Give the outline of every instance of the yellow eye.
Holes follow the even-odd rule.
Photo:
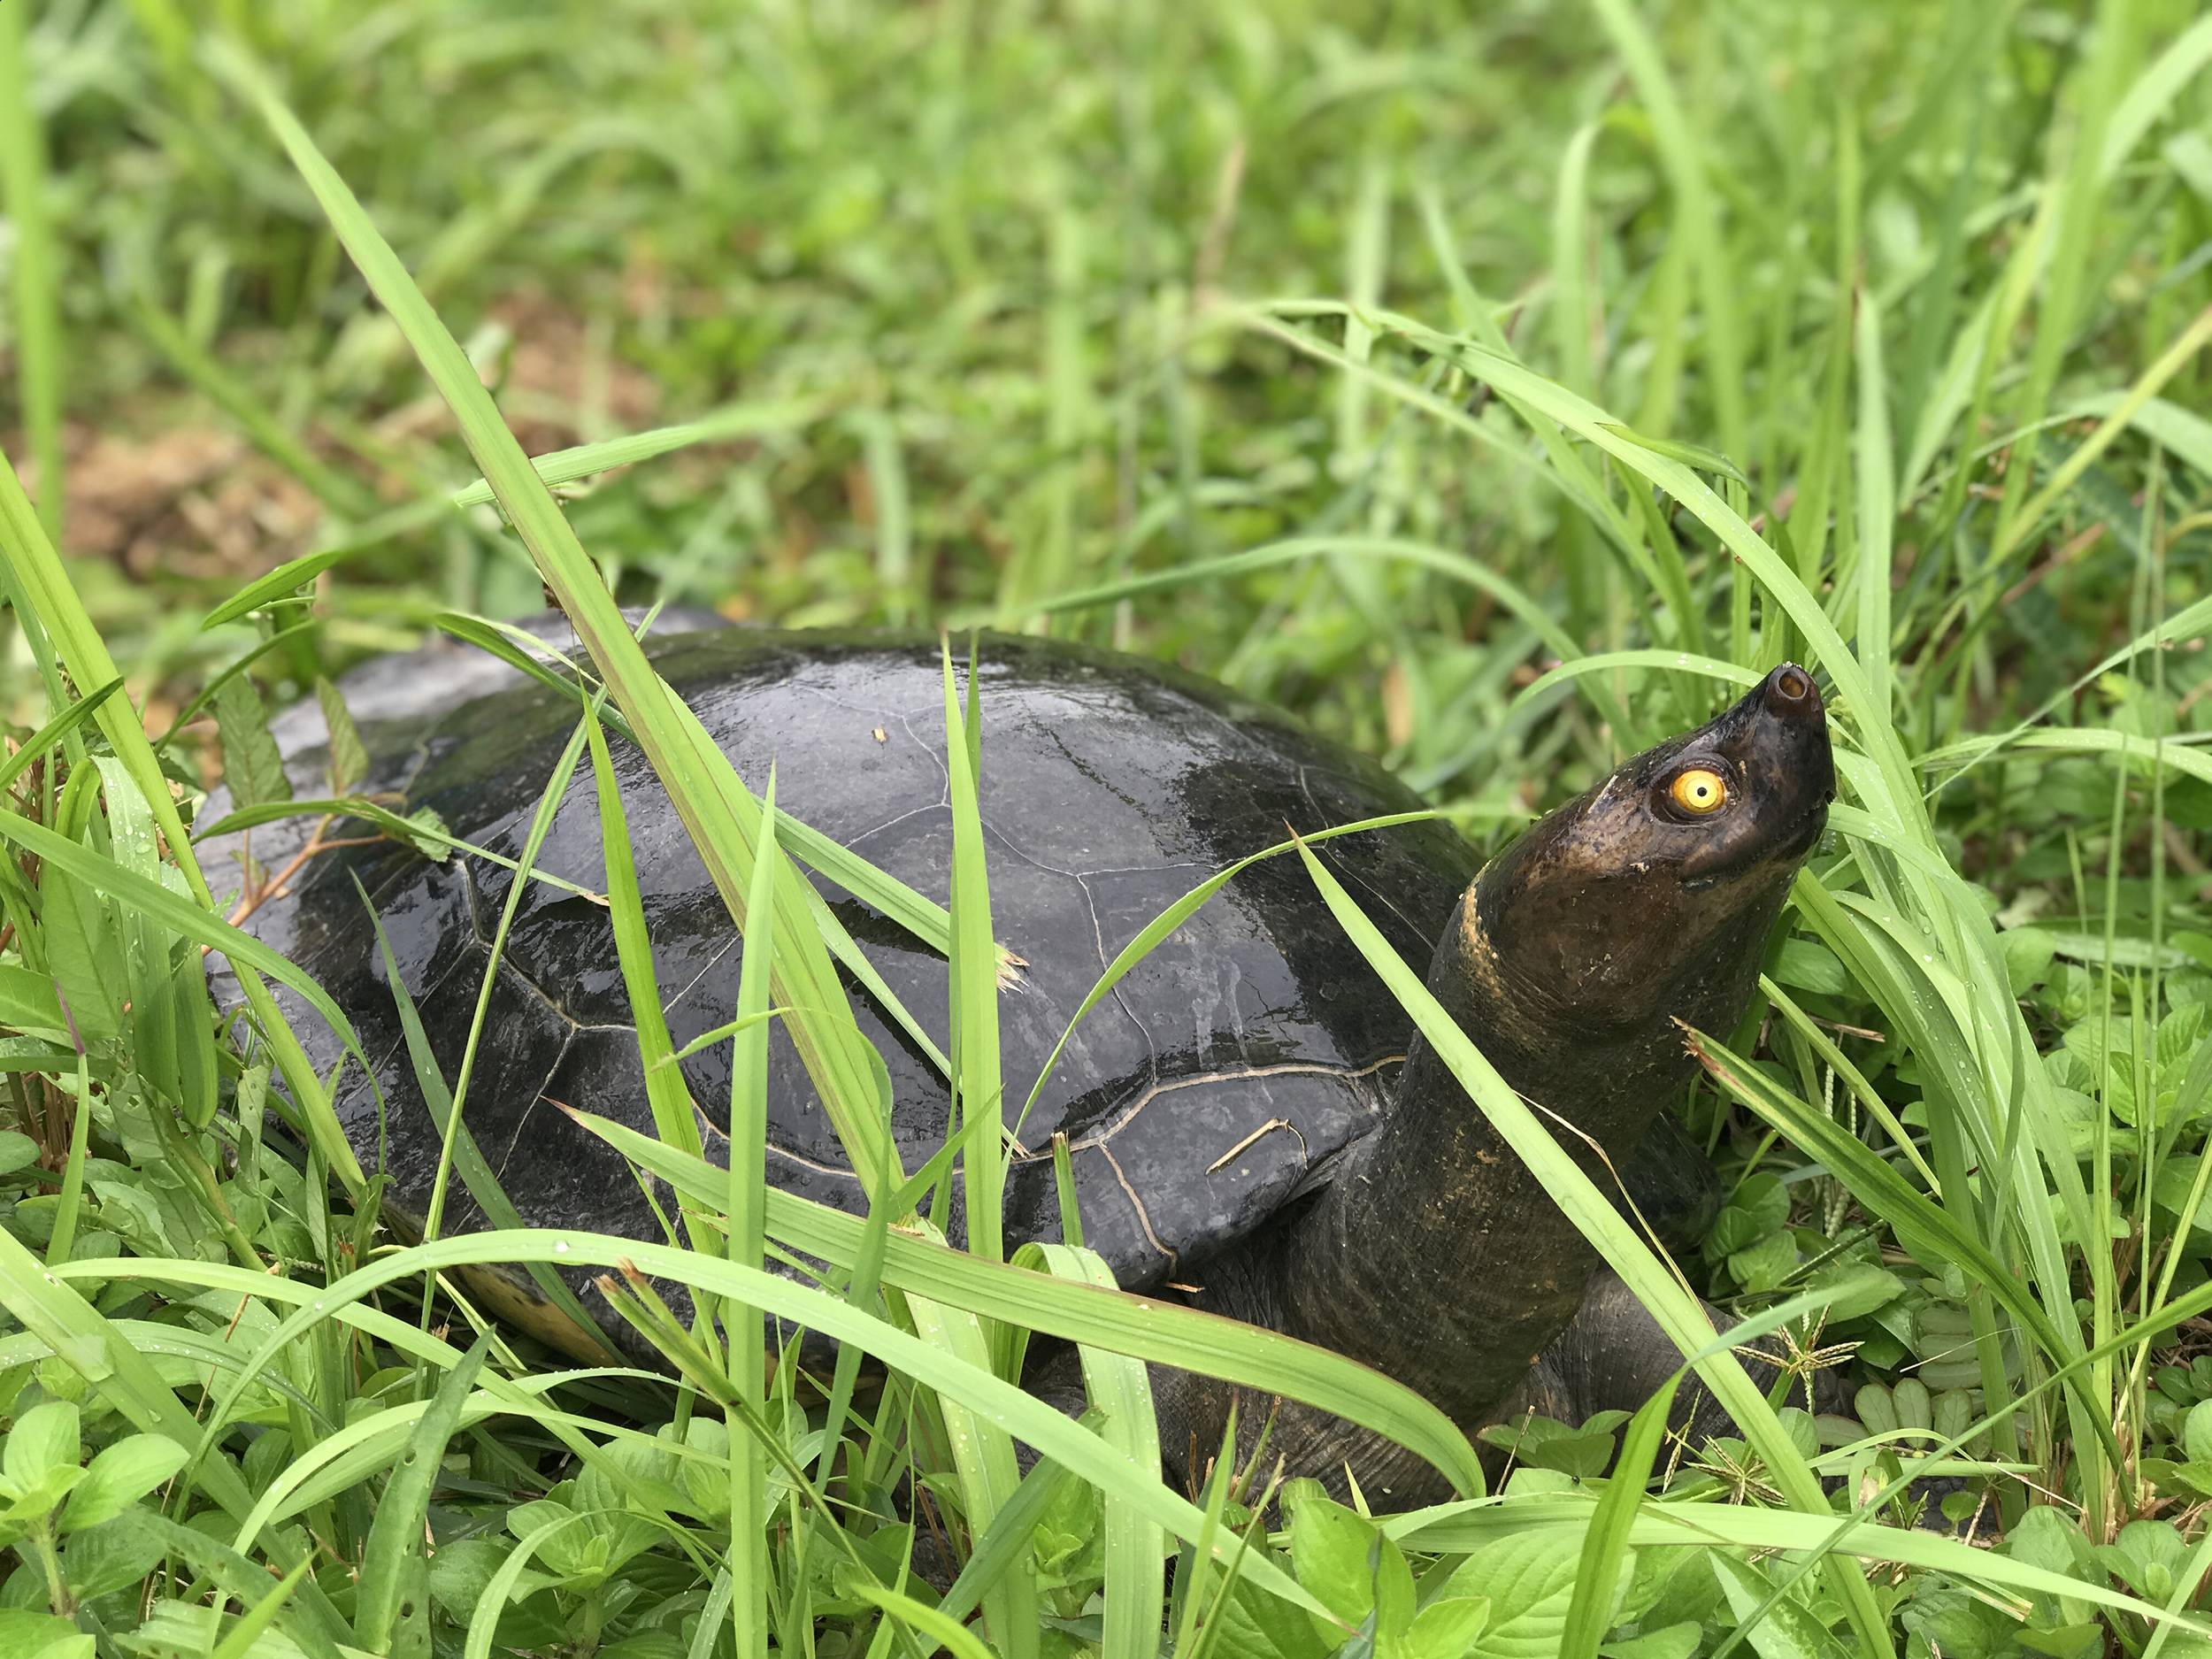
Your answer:
[[[1711,770],[1700,768],[1685,771],[1675,779],[1670,788],[1674,803],[1686,811],[1699,815],[1711,814],[1727,803],[1727,789],[1724,779]]]

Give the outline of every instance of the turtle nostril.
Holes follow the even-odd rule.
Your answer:
[[[1778,715],[1800,714],[1818,706],[1817,695],[1810,677],[1795,664],[1784,664],[1774,672],[1766,683],[1763,701],[1770,712]]]

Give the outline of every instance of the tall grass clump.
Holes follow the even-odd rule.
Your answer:
[[[58,0],[0,14],[8,468],[0,470],[0,1646],[31,1653],[821,1655],[1202,1655],[2185,1652],[2212,1640],[2212,26],[2177,4],[1638,6],[826,4],[103,6]],[[1733,1416],[1740,1440],[1668,1445],[1665,1396],[1628,1420],[1487,1430],[1509,1470],[1492,1490],[1463,1424],[1340,1357],[1121,1292],[1080,1239],[1007,1252],[992,881],[979,808],[990,725],[948,645],[944,723],[955,849],[949,891],[914,895],[818,838],[732,765],[656,674],[621,607],[677,603],[779,625],[998,626],[1197,665],[1376,753],[1486,846],[1789,658],[1822,679],[1841,791],[1735,1031],[1684,1033],[1702,1075],[1677,1109],[1724,1171],[1728,1202],[1693,1259],[1666,1262],[1632,1231],[1303,845],[1284,847],[1439,1053]],[[656,1134],[594,1125],[680,1199],[664,1243],[512,1226],[399,1242],[277,993],[299,999],[365,1064],[343,1012],[236,922],[281,882],[195,856],[219,778],[244,824],[307,813],[323,841],[382,833],[467,857],[439,823],[357,796],[341,671],[439,625],[512,657],[496,624],[552,600],[576,626],[575,731],[511,890],[519,895],[561,790],[589,773]],[[643,752],[744,939],[726,1169],[705,1158],[654,987],[649,931],[611,755]],[[1420,1452],[1463,1498],[1380,1517],[1222,1454],[1192,1490],[1163,1483],[1147,1362],[1196,1369],[1346,1414]],[[794,859],[865,898],[950,960],[958,1169],[900,1165],[882,1078],[842,987],[863,959]],[[869,1198],[864,1217],[807,1204],[764,1181],[765,1041],[784,1022]],[[594,1308],[644,1334],[665,1368],[572,1362],[488,1316],[483,1269],[521,1270],[584,1319],[556,1264],[599,1269]],[[442,1075],[393,965],[408,1061],[445,1133],[440,1182],[513,1219],[466,1123],[471,1064]],[[295,801],[266,708],[315,695],[333,738],[326,797]],[[1031,1333],[1076,1343],[1089,1409],[1069,1417],[1017,1387]],[[1755,1386],[1740,1346],[1816,1382],[1817,1417]],[[237,972],[244,1007],[218,1014],[201,969],[214,949]],[[955,1178],[972,1225],[958,1252],[928,1222]],[[774,1349],[796,1327],[835,1347],[818,1378]]]

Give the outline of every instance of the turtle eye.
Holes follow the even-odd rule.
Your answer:
[[[1687,812],[1701,816],[1709,815],[1726,804],[1728,795],[1725,780],[1717,772],[1703,768],[1692,768],[1678,774],[1669,787],[1674,803]]]

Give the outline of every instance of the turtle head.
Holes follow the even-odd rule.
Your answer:
[[[1809,673],[1786,663],[1707,726],[1630,758],[1594,788],[1554,811],[1482,870],[1432,977],[1458,981],[1473,1000],[1469,1028],[1485,1041],[1504,1035],[1508,1047],[1557,1052],[1560,1043],[1611,1048],[1641,1035],[1671,1045],[1674,1018],[1710,1028],[1735,1019],[1755,980],[1765,940],[1799,866],[1821,837],[1835,784],[1823,702]]]

